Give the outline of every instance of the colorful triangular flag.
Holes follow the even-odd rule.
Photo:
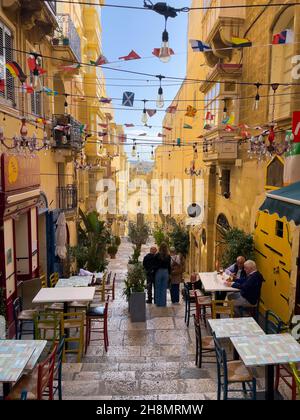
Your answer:
[[[236,37],[232,37],[231,39],[231,43],[233,48],[239,48],[250,47],[252,46],[252,42],[247,39],[243,38]]]
[[[94,61],[90,60],[90,63],[93,65],[98,66],[103,65],[108,63],[108,62],[107,58],[103,55],[102,54],[96,59],[98,60]]]
[[[197,109],[192,106],[189,105],[187,108],[187,110],[185,116],[189,117],[193,117],[192,118],[196,116],[197,112]]]
[[[204,52],[211,51],[212,49],[210,45],[203,42],[199,40],[190,40],[191,48],[192,48],[194,52]]]
[[[140,136],[147,136],[147,133],[142,133],[140,134],[138,135]]]
[[[172,127],[163,126],[163,130],[164,129],[168,131],[172,131]]]
[[[109,104],[113,101],[111,100],[113,99],[105,97],[101,97],[99,100],[100,103]]]
[[[70,65],[60,66],[59,68],[61,71],[70,72],[80,68],[80,64],[78,63],[77,63]]]
[[[172,105],[168,107],[166,111],[168,113],[175,114],[177,110],[178,105],[177,107],[177,105]]]
[[[234,130],[234,129],[231,125],[227,124],[224,130],[228,132],[233,132]]]
[[[124,127],[130,128],[135,127],[135,125],[131,123],[123,124],[126,126]]]
[[[133,50],[126,56],[119,57],[119,61],[120,60],[122,59],[126,61],[131,60],[141,59],[141,57]]]
[[[151,117],[155,115],[157,111],[153,109],[146,109],[146,111],[150,118]]]
[[[161,133],[158,133],[157,137],[162,138],[167,137]]]
[[[190,125],[185,123],[183,127],[185,129],[191,129],[194,128]]]
[[[293,42],[293,32],[291,29],[287,29],[277,34],[274,34],[273,37],[272,44],[275,45],[284,44],[288,44]]]
[[[123,98],[122,105],[124,106],[133,107],[135,94],[132,92],[124,92],[123,94]]]

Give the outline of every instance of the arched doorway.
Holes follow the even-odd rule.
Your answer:
[[[216,230],[215,251],[215,263],[216,269],[220,269],[218,268],[222,266],[222,258],[225,248],[224,236],[224,232],[230,230],[230,225],[227,218],[224,214],[221,213],[218,217],[217,219],[216,226]]]

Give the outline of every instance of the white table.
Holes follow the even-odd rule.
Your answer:
[[[242,336],[260,336],[266,334],[254,319],[250,317],[243,317],[241,318],[230,318],[212,319],[208,319],[208,322],[212,330],[215,334],[217,338],[228,338]]]
[[[300,345],[291,334],[275,334],[265,335],[267,334],[254,337],[247,336],[231,337],[231,340],[236,350],[247,367],[266,366],[266,394],[265,398],[268,400],[274,400],[274,365],[300,361]]]
[[[231,287],[229,287],[224,284],[226,280],[230,277],[229,276],[225,274],[222,276],[218,274],[216,279],[215,277],[215,273],[211,272],[202,272],[204,273],[199,273],[200,278],[204,288],[206,292],[213,292],[211,293],[220,292],[237,292],[240,290],[239,289]]]
[[[92,280],[92,276],[73,276],[67,279],[59,279],[55,287],[59,288],[66,287],[88,287]]]
[[[47,340],[0,340],[0,382],[3,382],[3,393],[5,397],[10,391],[10,384],[17,381],[23,373],[27,373],[33,370],[39,358],[47,343]]]
[[[62,287],[56,288],[42,288],[35,297],[32,302],[36,304],[56,303],[60,302],[64,303],[64,312],[67,313],[67,304],[74,301],[81,302],[89,302],[93,301],[94,296],[95,292],[95,287]]]

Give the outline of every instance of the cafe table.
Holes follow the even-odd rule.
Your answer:
[[[95,292],[95,287],[56,287],[54,288],[42,288],[35,297],[32,302],[35,304],[60,303],[64,303],[64,313],[68,313],[68,303],[75,301],[80,302],[89,302],[93,301],[94,296]]]
[[[228,338],[240,336],[256,336],[265,335],[264,331],[252,317],[243,317],[239,318],[229,318],[211,319],[207,319],[212,331],[215,333],[216,338]]]
[[[277,334],[250,336],[231,336],[230,338],[235,348],[246,367],[251,368],[261,366],[265,366],[265,400],[274,400],[274,366],[280,364],[287,364],[290,362],[300,362],[300,346],[293,336],[287,333],[288,334]]]
[[[64,279],[59,279],[55,287],[57,288],[72,287],[88,287],[92,280],[92,276],[72,276],[72,277]]]
[[[3,384],[3,394],[5,398],[8,395],[10,391],[12,383],[17,382],[21,375],[31,372],[34,368],[47,343],[47,340],[0,340],[0,380]]]
[[[231,287],[225,285],[225,281],[229,278],[229,276],[225,274],[221,275],[213,272],[201,272],[203,273],[199,273],[200,279],[205,290],[205,292],[209,292],[213,293],[218,292],[237,292],[240,290],[239,289]]]

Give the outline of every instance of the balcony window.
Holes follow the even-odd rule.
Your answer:
[[[214,116],[214,118],[211,122],[211,125],[217,126],[219,124],[220,116],[219,118],[220,111],[219,113],[220,103],[219,99],[220,93],[220,83],[215,83],[205,95],[205,101],[204,105],[206,113],[209,112]]]
[[[221,185],[221,193],[224,197],[225,194],[230,194],[230,170],[222,170]]]
[[[5,67],[6,63],[13,61],[13,50],[12,52],[13,44],[13,40],[12,35],[9,29],[0,21],[0,79],[4,80],[4,92],[0,91],[0,97],[9,100],[13,105],[15,102],[14,81],[13,77],[10,73]]]
[[[60,28],[55,32],[55,36],[52,41],[53,45],[67,46],[71,49],[73,54],[80,63],[81,61],[81,41],[80,37],[72,20],[70,14],[57,14],[57,21]]]
[[[38,116],[42,115],[42,95],[40,91],[34,90],[34,92],[30,95],[31,103],[31,112],[34,114]],[[30,83],[33,84],[33,77],[31,74],[30,79]]]
[[[271,45],[271,60],[270,83],[276,83],[279,81],[283,83],[292,83],[292,69],[293,65],[292,60],[294,47],[293,43],[286,43],[288,44]],[[272,121],[274,116],[275,121],[282,118],[290,118],[290,104],[288,99],[291,94],[291,86],[279,86],[274,97],[273,95],[273,91],[270,87],[269,116],[269,120]],[[272,38],[283,31],[288,30],[295,34],[294,21],[294,16],[295,8],[289,6],[281,15],[273,27],[271,34]]]

